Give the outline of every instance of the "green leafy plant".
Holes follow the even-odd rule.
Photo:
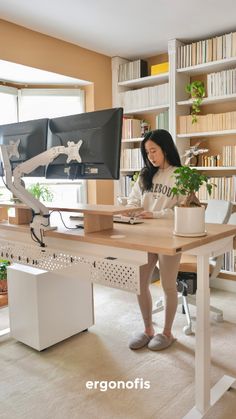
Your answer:
[[[10,263],[8,260],[1,259],[3,260],[0,260],[0,295],[2,294],[6,294],[7,292],[7,266],[11,264]]]
[[[191,110],[192,120],[192,124],[196,123],[198,119],[197,118],[197,117],[200,112],[200,108],[203,98],[205,95],[205,90],[204,83],[201,81],[194,81],[192,82],[187,84],[185,87],[186,92],[190,94],[193,101]]]
[[[44,201],[51,202],[53,198],[53,194],[48,187],[44,185],[40,185],[40,183],[38,182],[35,184],[30,185],[27,189],[36,199]]]
[[[137,171],[133,174],[131,182],[131,186],[133,187],[139,176],[140,172],[138,171]]]
[[[172,189],[172,193],[177,196],[182,195],[187,196],[181,206],[190,207],[202,206],[200,202],[196,195],[202,185],[205,184],[209,195],[211,195],[213,184],[209,182],[209,180],[206,176],[202,174],[196,169],[191,168],[188,166],[182,166],[177,168],[174,172],[175,181],[175,185]]]

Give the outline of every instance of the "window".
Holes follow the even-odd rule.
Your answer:
[[[19,92],[19,121],[42,118],[50,118],[70,115],[84,112],[84,92],[80,89],[21,89]]]
[[[84,112],[84,91],[80,89],[22,89],[20,90],[3,86],[0,86],[0,124],[4,124],[35,119],[65,116]],[[46,184],[53,193],[54,197],[54,201],[66,202],[70,205],[74,205],[78,203],[87,203],[86,185],[86,181],[84,180],[74,182],[69,180],[61,182],[59,180],[55,181],[48,181],[43,178],[23,178],[27,187],[33,183],[40,182],[40,184]],[[9,194],[6,188],[2,188],[3,184],[0,182],[1,192],[3,195],[1,199],[5,199],[7,193],[7,199]]]
[[[0,86],[0,125],[17,122],[18,118],[17,99],[18,90],[14,88],[4,86]]]

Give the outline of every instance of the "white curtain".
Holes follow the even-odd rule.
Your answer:
[[[0,125],[2,125],[17,122],[18,118],[17,102],[17,98],[18,90],[15,88],[4,86],[0,86]]]
[[[19,121],[24,121],[32,119],[46,118],[50,118],[70,115],[84,112],[84,92],[80,89],[22,89],[18,91],[19,105]]]

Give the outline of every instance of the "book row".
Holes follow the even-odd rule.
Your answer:
[[[219,155],[210,155],[212,156],[205,155],[200,157],[199,162],[199,166],[206,167],[236,167],[236,146],[228,145],[222,147],[222,156],[218,154]]]
[[[136,118],[124,116],[123,118],[122,133],[122,138],[125,139],[141,139],[150,128],[149,124],[143,120],[138,119]],[[156,129],[163,129],[168,130],[169,128],[169,111],[167,110],[156,115]]]
[[[226,177],[209,177],[209,182],[214,185],[210,198],[211,199],[218,199],[227,200],[231,201],[236,202],[236,176],[232,176],[230,177],[224,176]],[[202,185],[197,195],[200,201],[204,201],[209,199],[209,195],[207,192],[206,186]]]
[[[232,69],[228,70],[226,70],[219,72],[207,74],[207,87],[208,97],[221,96],[228,95],[236,93],[236,69]]]
[[[192,124],[192,115],[187,115],[179,116],[179,134],[183,134],[199,132],[207,132],[216,131],[231,130],[236,128],[236,111],[232,111],[234,112],[229,112],[214,114],[201,115],[197,117],[197,123]]]
[[[218,36],[204,40],[197,41],[190,44],[184,45],[179,46],[177,52],[177,64],[178,68],[182,68],[194,66],[200,64],[220,60],[227,58],[236,57],[236,32],[233,32],[222,35],[223,36]]]
[[[225,166],[236,166],[236,146],[228,145],[226,145],[222,147],[222,165]]]
[[[125,196],[127,197],[131,192],[133,184],[133,180],[132,175],[125,175],[127,176],[122,176],[118,184],[118,195],[121,196]]]
[[[169,130],[169,112],[167,109],[166,111],[159,113],[156,117],[156,129],[162,129]]]
[[[169,83],[164,83],[164,84],[152,87],[148,87],[135,90],[126,91],[119,94],[120,100],[120,106],[124,108],[124,112],[127,113],[133,110],[144,109],[156,106],[163,105],[167,106],[169,97]]]
[[[118,82],[121,82],[133,79],[137,79],[148,75],[148,66],[146,61],[142,60],[137,60],[125,63],[119,65],[118,78]]]
[[[142,120],[131,118],[124,117],[123,119],[122,132],[122,138],[125,139],[140,138],[141,136]]]
[[[236,272],[236,250],[232,250],[232,251],[225,253],[223,259],[222,269],[228,271],[232,272]]]
[[[141,167],[143,167],[143,161],[140,148],[124,148],[121,153],[121,162],[120,160],[121,169],[125,169],[130,170],[128,169],[140,170]]]
[[[221,163],[221,157],[218,153],[218,155],[214,155],[208,156],[207,155],[201,156],[199,163],[200,166],[205,167],[220,167]]]

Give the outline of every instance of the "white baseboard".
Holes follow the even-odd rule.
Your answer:
[[[210,286],[214,288],[236,293],[236,281],[227,280],[223,279],[216,279],[218,278],[210,280]]]

